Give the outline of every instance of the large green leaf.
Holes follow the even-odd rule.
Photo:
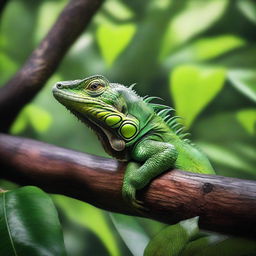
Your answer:
[[[134,256],[141,256],[146,246],[149,241],[149,238],[147,234],[143,228],[138,222],[135,217],[112,213],[111,216],[113,222],[117,230],[125,243]]]
[[[185,42],[194,36],[210,27],[215,21],[219,19],[225,10],[228,2],[227,0],[210,0],[206,1],[188,1],[187,7],[171,21],[167,29],[161,50],[160,54],[160,58],[162,58],[169,54],[169,53],[172,48]]]
[[[1,240],[0,245],[0,255],[7,256],[39,256],[48,255],[46,256],[66,255],[64,245],[63,237],[60,224],[58,218],[54,205],[50,197],[41,190],[35,187],[29,186],[6,192],[0,193],[0,236]]]
[[[170,74],[170,85],[171,95],[174,101],[176,111],[178,115],[184,118],[184,124],[188,129],[196,117],[203,109],[216,95],[222,88],[224,84],[226,72],[224,68],[202,67],[190,65],[184,65],[176,67]]]
[[[196,62],[208,60],[218,57],[230,51],[245,45],[246,42],[242,38],[235,35],[228,34],[226,35],[217,36],[211,37],[201,38],[178,50],[169,56],[166,60],[164,65],[167,67],[174,66],[178,64],[186,63],[191,62]]]
[[[126,47],[129,43],[133,36],[135,32],[135,24],[131,23],[122,25],[118,25],[107,23],[109,24],[101,24],[98,29],[96,33],[97,42],[98,42],[102,55],[108,67],[109,66],[110,67],[119,55]]]
[[[198,223],[198,216],[184,221],[182,221],[175,225],[172,225],[164,229],[150,241],[144,252],[144,256],[178,256],[189,241],[199,232]]]
[[[58,195],[54,195],[53,197],[56,204],[63,209],[67,216],[73,221],[89,229],[96,234],[105,246],[111,256],[116,256],[120,255],[119,249],[112,231],[107,221],[105,216],[102,211],[90,205],[75,199],[70,198],[63,196]]]

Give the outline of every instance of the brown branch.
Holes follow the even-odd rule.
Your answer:
[[[71,45],[82,32],[89,23],[92,17],[101,5],[104,0],[72,0],[65,8],[48,34],[42,41],[40,45],[34,51],[20,70],[3,88],[0,88],[0,117],[1,123],[0,130],[3,132],[7,132],[16,116],[23,106],[31,100],[42,87],[47,80],[53,73],[57,69],[58,65]]]
[[[16,182],[22,185],[36,185],[48,192],[62,194],[82,200],[104,209],[131,215],[139,215],[134,209],[128,207],[122,199],[120,192],[125,164],[113,160],[86,154],[27,139],[1,134],[0,139],[0,177]],[[173,170],[162,175],[156,179],[145,189],[138,193],[138,198],[144,201],[146,207],[150,209],[146,217],[154,219],[171,224],[181,220],[195,216],[200,216],[200,228],[236,235],[240,235],[252,237],[256,237],[256,182],[252,181],[216,176],[189,173],[177,170]]]

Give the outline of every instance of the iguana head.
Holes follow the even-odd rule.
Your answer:
[[[121,93],[122,88],[129,89],[121,85],[110,83],[107,79],[100,75],[96,75],[80,80],[57,82],[53,88],[53,94],[55,98],[74,114],[82,121],[94,130],[100,139],[106,151],[115,157],[120,159],[124,158],[127,143],[135,138],[139,131],[139,121],[133,116],[129,115],[126,101]]]

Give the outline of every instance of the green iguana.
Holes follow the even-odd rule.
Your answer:
[[[192,172],[201,173],[214,174],[214,170],[205,155],[194,146],[189,140],[184,138],[183,128],[179,128],[179,124],[176,116],[171,116],[172,108],[161,104],[149,103],[157,97],[143,97],[138,96],[131,86],[129,88],[117,83],[110,83],[104,76],[96,75],[80,80],[59,82],[54,86],[53,91],[55,98],[83,122],[94,130],[98,136],[106,152],[119,160],[129,161],[125,172],[122,190],[123,198],[133,206],[138,209],[143,209],[143,205],[141,201],[136,200],[136,191],[145,187],[154,178],[165,171],[171,168],[176,168]]]

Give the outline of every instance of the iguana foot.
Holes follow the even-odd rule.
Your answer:
[[[141,213],[142,213],[149,210],[144,206],[144,205],[142,201],[136,199],[136,190],[132,185],[125,183],[123,184],[122,193],[123,199],[132,207],[134,208]]]

